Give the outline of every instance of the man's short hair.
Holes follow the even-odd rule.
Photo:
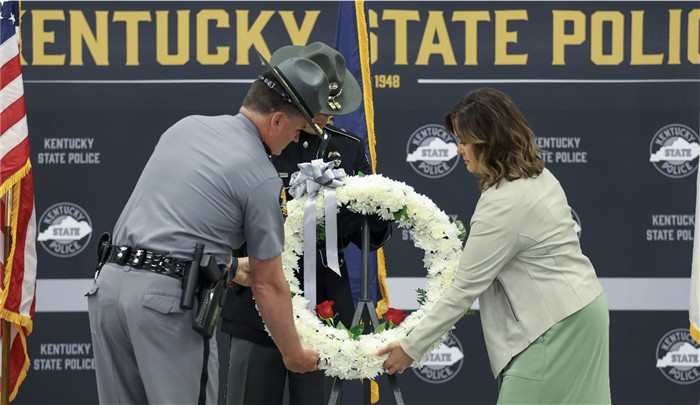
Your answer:
[[[277,93],[271,89],[263,82],[259,80],[255,80],[244,99],[242,104],[245,108],[263,115],[271,114],[275,112],[283,112],[288,115],[294,117],[300,117],[304,115],[294,104],[284,99]],[[279,84],[271,71],[267,71],[262,74],[264,78]]]

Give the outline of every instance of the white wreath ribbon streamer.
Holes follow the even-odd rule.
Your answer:
[[[312,310],[316,304],[316,197],[323,189],[325,221],[325,239],[327,259],[327,266],[337,274],[341,275],[339,267],[337,236],[337,208],[335,188],[345,185],[342,180],[346,175],[343,169],[334,169],[334,162],[325,162],[321,159],[315,159],[310,162],[298,164],[299,170],[291,175],[289,193],[296,199],[308,194],[309,197],[304,204],[304,270],[304,294],[309,300],[309,306]]]

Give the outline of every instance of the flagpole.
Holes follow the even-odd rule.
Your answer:
[[[9,321],[3,318],[1,327],[2,339],[2,372],[0,386],[0,405],[9,405],[10,355],[10,342],[11,326]],[[3,290],[8,287],[4,284],[5,276],[5,271],[11,249],[12,241],[11,227],[12,219],[12,187],[10,187],[4,197],[5,199],[4,210],[5,222],[3,242],[4,246],[4,263],[1,281]]]

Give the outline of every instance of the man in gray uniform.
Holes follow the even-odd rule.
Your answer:
[[[226,400],[227,405],[282,405],[286,385],[289,392],[289,405],[322,405],[328,403],[334,379],[326,377],[321,371],[301,374],[290,372],[286,369],[279,352],[265,330],[249,288],[240,288],[229,293],[222,314],[222,330],[231,335]],[[301,132],[299,142],[288,146],[281,154],[272,158],[272,163],[280,174],[285,186],[283,193],[285,200],[291,198],[287,191],[291,173],[298,170],[298,164],[320,158],[326,161],[334,161],[336,167],[344,169],[348,175],[369,174],[373,171],[365,156],[364,142],[342,129],[327,124],[331,115],[349,114],[357,109],[362,99],[361,88],[348,69],[341,54],[324,43],[316,42],[305,46],[285,46],[274,52],[270,60],[271,65],[275,66],[290,58],[303,57],[316,62],[324,71],[329,81],[329,98],[323,109],[312,119],[319,127],[323,127],[327,136],[322,139],[310,126]],[[350,328],[355,310],[351,288],[350,274],[343,257],[343,251],[351,241],[361,247],[361,233],[362,216],[343,209],[338,215],[340,276],[327,267],[325,243],[318,246],[316,263],[317,269],[306,270],[302,265],[297,275],[303,287],[303,278],[307,271],[315,271],[317,279],[316,298],[314,304],[328,300],[334,300],[333,309],[337,315],[336,320]],[[371,249],[376,249],[388,239],[391,229],[388,223],[384,223],[375,216],[369,216]],[[240,262],[243,268],[246,264],[246,259],[242,258]]]
[[[104,265],[97,275],[93,289],[88,294],[89,316],[95,356],[99,401],[105,404],[189,404],[218,402],[218,358],[216,339],[206,339],[192,328],[197,308],[185,310],[180,307],[184,270],[189,266],[196,244],[203,244],[205,253],[212,254],[218,263],[233,266],[232,251],[247,241],[250,272],[238,272],[234,281],[251,286],[261,313],[289,369],[301,372],[316,371],[319,357],[315,350],[302,347],[293,322],[290,292],[282,271],[280,256],[283,250],[283,221],[278,201],[282,183],[268,156],[278,154],[292,141],[298,141],[299,132],[321,108],[328,96],[327,78],[319,66],[307,58],[295,58],[264,73],[251,87],[238,114],[213,117],[189,116],[176,123],[162,135],[115,227],[113,241],[103,252]]]

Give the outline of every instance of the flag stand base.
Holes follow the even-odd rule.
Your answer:
[[[361,299],[358,302],[352,321],[351,328],[359,325],[361,321],[366,325],[365,330],[372,330],[377,327],[379,323],[373,303],[369,297],[369,228],[366,215],[363,220],[362,233],[362,269],[361,273],[362,279]],[[342,400],[343,380],[335,376],[333,383],[328,405],[340,405]],[[398,383],[396,374],[387,376],[397,405],[404,405],[404,403]],[[371,405],[371,383],[369,383],[363,385],[363,404],[367,405]]]

